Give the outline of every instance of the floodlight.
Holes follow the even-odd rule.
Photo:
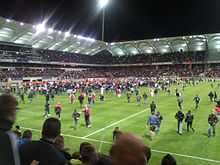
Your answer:
[[[7,21],[8,23],[12,21],[10,19],[6,19],[6,23]]]
[[[46,29],[44,21],[43,23],[36,25],[36,33],[38,34],[44,32]]]
[[[58,34],[62,34],[62,32],[60,31],[58,31]]]
[[[67,32],[65,32],[65,37],[69,37],[71,35],[69,31]]]
[[[25,24],[22,22],[21,21],[20,26],[23,26]]]
[[[49,35],[50,34],[54,32],[54,29],[53,28],[49,28],[48,31]]]
[[[152,52],[152,49],[146,49],[145,52],[149,54],[153,53]]]
[[[162,53],[166,53],[167,51],[167,49],[161,49],[161,51]]]
[[[101,9],[104,8],[108,5],[109,1],[110,0],[98,0],[98,5]]]

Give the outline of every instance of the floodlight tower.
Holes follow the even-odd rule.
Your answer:
[[[99,7],[102,11],[102,41],[104,41],[105,37],[105,10],[109,2],[109,0],[98,0],[98,5]]]

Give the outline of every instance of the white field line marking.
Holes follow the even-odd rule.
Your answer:
[[[211,162],[216,163],[220,163],[220,160],[216,160],[205,158],[200,157],[196,156],[188,155],[181,154],[169,152],[168,151],[164,151],[156,150],[152,149],[151,151],[158,153],[165,154],[169,154],[182,157],[190,158],[199,160]]]
[[[71,135],[65,134],[60,134],[66,137],[68,137],[78,139],[91,141],[95,142],[99,142],[107,144],[112,144],[112,142],[98,140],[89,138],[86,138],[78,136]],[[26,129],[37,132],[41,132],[41,130],[30,128],[25,127],[21,127],[22,129]]]
[[[181,154],[165,151],[158,150],[152,149],[150,150],[153,152],[163,154],[169,154],[181,157],[189,158],[199,160],[205,161],[209,162],[218,163],[220,164],[220,160],[215,160],[201,157],[189,155]],[[113,143],[109,141],[98,140],[96,139],[82,137],[71,135],[65,134],[61,134],[65,137],[69,137],[72,138],[85,140],[95,142],[107,144],[112,145]],[[37,132],[41,132],[41,130],[31,128],[21,127],[23,129],[27,129]]]
[[[147,109],[143,110],[139,112],[133,114],[127,117],[122,119],[107,126],[93,132],[83,137],[86,138],[93,135],[103,131],[106,129],[116,125],[127,120],[137,116],[140,114],[141,114],[147,111]]]

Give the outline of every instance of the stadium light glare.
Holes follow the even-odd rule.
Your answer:
[[[96,41],[95,40],[95,39],[87,37],[86,37],[79,35],[76,37],[79,39],[86,40],[92,42]]]
[[[20,26],[23,26],[25,24],[22,22],[21,21]]]
[[[68,31],[66,32],[65,33],[65,37],[70,37],[70,35],[71,35],[69,31]]]
[[[6,19],[6,23],[7,21],[8,23],[12,21],[10,19]]]
[[[152,50],[150,49],[146,49],[145,52],[149,54],[153,53],[152,52]]]
[[[98,0],[98,5],[101,9],[104,8],[108,5],[109,1],[110,0]]]
[[[43,23],[36,25],[36,33],[38,34],[44,32],[45,32],[46,28],[45,23],[44,21]]]
[[[60,31],[58,31],[58,34],[62,34],[62,32]]]
[[[50,34],[54,32],[54,29],[53,28],[49,28],[48,31],[49,35]]]

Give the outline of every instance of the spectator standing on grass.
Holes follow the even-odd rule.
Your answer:
[[[193,100],[195,103],[195,109],[198,109],[200,101],[201,100],[199,96],[197,95],[196,95]]]
[[[84,100],[84,97],[83,93],[81,93],[78,98],[80,105],[81,109],[82,108]]]
[[[130,103],[131,101],[131,96],[132,94],[129,90],[127,93],[127,102]]]
[[[181,135],[182,135],[182,129],[183,125],[184,115],[182,111],[180,110],[176,113],[175,117],[177,120],[177,133]]]
[[[119,128],[120,127],[115,127],[114,131],[113,132],[113,142],[116,142],[119,137],[122,133]]]
[[[141,95],[137,95],[136,98],[138,106],[142,105],[141,104]]]
[[[61,119],[61,115],[62,109],[61,103],[57,103],[54,110],[55,110],[55,113],[58,119]]]
[[[215,101],[214,100],[213,97],[214,99],[214,95],[212,91],[210,91],[208,95],[211,102]]]
[[[84,113],[85,123],[86,127],[89,128],[91,127],[91,123],[90,119],[91,115],[91,110],[89,106],[87,105],[85,105],[84,109],[81,111]]]
[[[48,103],[50,100],[50,96],[48,91],[45,96],[46,103]]]
[[[43,116],[46,118],[48,118],[50,115],[50,106],[49,102],[46,102],[45,107],[45,112]]]
[[[72,115],[73,121],[73,125],[74,129],[77,129],[79,118],[80,120],[80,113],[76,111],[78,110],[75,109]]]
[[[208,137],[214,136],[212,137],[214,137],[216,133],[215,129],[217,122],[218,124],[218,119],[214,112],[210,114],[208,118],[208,122],[209,126],[208,131]]]
[[[71,92],[69,98],[70,105],[71,104],[73,104],[75,99],[75,96],[73,92]]]
[[[156,132],[159,133],[161,124],[163,119],[163,116],[159,113],[161,112],[157,111],[156,116],[158,119],[157,129]]]
[[[151,113],[155,113],[156,111],[157,106],[156,105],[154,101],[152,101],[152,104],[151,102],[150,107]]]
[[[61,124],[59,120],[55,118],[49,118],[47,119],[46,119],[43,125],[42,132],[42,137],[40,140],[36,141],[32,141],[28,143],[21,146],[20,148],[20,152],[21,164],[24,165],[30,165],[32,161],[33,160],[37,160],[40,164],[45,165],[66,165],[66,160],[62,153],[55,147],[55,143],[56,137],[60,135],[61,128]]]
[[[16,138],[15,134],[11,131],[12,127],[15,122],[16,118],[16,112],[17,102],[16,98],[11,95],[8,95],[4,94],[0,96],[0,142],[0,164],[3,165],[20,165],[20,161],[18,149],[16,142]]]
[[[28,94],[29,103],[33,103],[32,102],[33,99],[34,93],[31,89]]]
[[[182,96],[178,95],[177,98],[177,103],[180,110],[184,109],[183,108],[182,103],[183,105],[183,100]]]
[[[152,140],[156,133],[158,129],[159,121],[160,123],[159,119],[155,114],[155,112],[153,112],[149,117],[147,121],[147,125],[149,128],[150,139]]]
[[[192,126],[194,118],[194,115],[190,112],[192,111],[188,111],[186,115],[185,121],[187,125],[187,132],[191,131],[190,130],[190,129],[194,132],[195,131],[193,127]]]
[[[145,91],[143,95],[144,105],[148,104],[147,103],[147,100],[148,96],[146,92]]]

